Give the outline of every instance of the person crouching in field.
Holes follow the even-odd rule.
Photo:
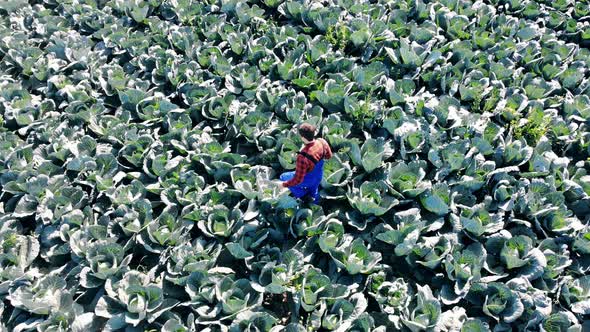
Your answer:
[[[286,172],[280,175],[280,181],[276,181],[275,185],[284,187],[289,189],[295,198],[300,198],[306,202],[312,202],[317,205],[320,199],[319,186],[323,177],[323,172],[324,160],[332,158],[332,151],[327,141],[322,138],[315,138],[316,127],[308,123],[303,123],[298,127],[298,131],[304,143],[303,147],[298,153],[295,171]]]

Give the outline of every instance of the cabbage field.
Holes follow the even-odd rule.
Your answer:
[[[165,331],[238,332],[385,331],[517,331],[590,332],[590,6],[587,0],[37,0],[0,0],[0,331]],[[304,122],[314,123],[335,154],[326,162],[319,206],[304,202],[272,184],[282,172],[293,170],[302,139],[294,128]]]

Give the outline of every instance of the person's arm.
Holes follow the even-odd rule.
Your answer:
[[[298,155],[296,161],[296,168],[294,177],[290,180],[282,183],[283,187],[289,187],[294,186],[300,184],[303,180],[305,175],[306,175],[308,168],[308,163],[307,159],[303,156],[302,155]]]
[[[325,139],[321,138],[325,151],[325,158],[323,159],[328,159],[332,158],[333,155],[330,147],[328,143]]]

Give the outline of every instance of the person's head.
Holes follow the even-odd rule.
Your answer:
[[[313,140],[315,136],[316,127],[313,125],[308,123],[304,123],[299,126],[298,131],[301,136],[303,140],[306,144]]]

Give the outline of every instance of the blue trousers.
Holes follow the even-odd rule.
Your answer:
[[[319,188],[323,175],[323,170],[324,160],[322,159],[317,163],[312,171],[306,174],[303,180],[300,184],[290,187],[289,188],[294,197],[299,198],[309,195],[314,199],[313,203],[318,204],[320,199]],[[291,171],[280,174],[280,181],[287,181],[293,178],[295,174],[295,171]]]

